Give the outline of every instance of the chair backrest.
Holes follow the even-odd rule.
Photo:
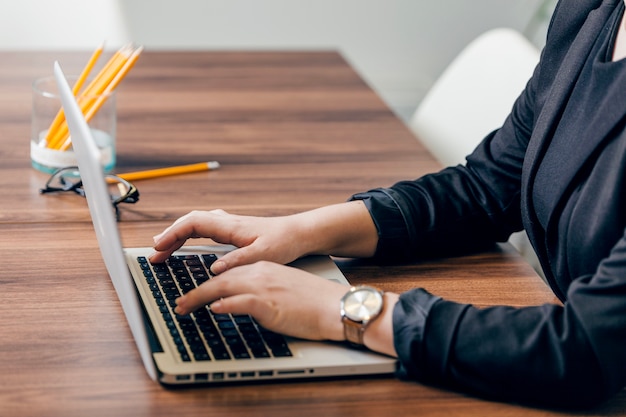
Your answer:
[[[502,125],[514,102],[525,86],[539,60],[539,50],[521,34],[513,29],[497,28],[484,33],[467,45],[439,77],[421,102],[408,124],[420,141],[426,145],[436,158],[446,166],[465,162],[465,158],[485,135]]]

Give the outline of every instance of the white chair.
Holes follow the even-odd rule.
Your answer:
[[[462,163],[464,159],[487,133],[501,125],[510,111],[514,101],[523,89],[539,59],[539,51],[523,35],[512,29],[504,28],[497,28],[484,33],[468,44],[449,65],[435,82],[421,102],[409,122],[410,127],[439,161],[446,165]]]
[[[515,100],[523,90],[539,59],[539,51],[530,41],[517,31],[506,28],[497,28],[486,32],[468,44],[439,77],[421,102],[408,124],[419,139],[441,163],[447,166],[464,163],[466,157],[486,134],[502,125]],[[540,266],[524,232],[513,234],[510,241],[540,274]]]

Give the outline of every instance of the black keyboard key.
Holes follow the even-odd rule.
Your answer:
[[[198,286],[205,282],[209,280],[210,277],[209,276],[206,272],[202,271],[203,272],[193,272],[192,274],[193,278]]]
[[[194,289],[195,287],[196,286],[192,283],[194,282],[186,281],[180,281],[179,284],[181,292],[184,294]]]
[[[212,322],[211,318],[211,314],[206,307],[202,307],[195,311],[193,314],[196,319],[196,321],[210,321]]]
[[[172,271],[174,276],[178,282],[179,281],[185,279],[191,279],[191,275],[189,274],[187,270],[174,270],[176,271]]]
[[[214,326],[210,327],[206,325],[200,325],[199,327],[202,334],[209,344],[211,340],[219,340],[221,343],[221,338],[220,333]]]
[[[170,300],[178,298],[181,295],[179,290],[178,289],[175,285],[169,285],[171,286],[163,287],[163,291],[167,299]]]
[[[202,257],[203,263],[204,261],[205,266],[209,272],[210,272],[212,264],[217,260],[217,256],[214,254],[203,254]]]
[[[165,280],[172,280],[172,273],[171,275],[170,271],[159,271],[161,272],[156,272],[156,278],[161,282]]]
[[[248,346],[252,353],[255,358],[267,358],[271,357],[263,342],[260,338],[258,341],[252,342],[247,342]]]
[[[170,278],[161,278],[159,281],[162,287],[171,287],[176,285],[174,279]]]
[[[167,264],[163,263],[158,263],[160,264],[152,264],[152,270],[156,273],[166,271],[168,271],[168,268]]]
[[[219,321],[218,324],[219,329],[223,331],[226,330],[235,329],[236,331],[236,325],[231,321]]]
[[[285,344],[272,346],[270,348],[272,352],[272,354],[276,357],[289,357],[293,356],[292,352],[291,352],[286,343]]]
[[[286,340],[283,336],[273,332],[268,331],[264,329],[262,332],[262,336],[274,356],[281,357],[292,356],[292,354],[288,347]]]
[[[202,347],[202,351],[193,351],[194,359],[197,361],[208,361],[212,359],[204,347],[203,345]]]
[[[250,356],[246,347],[246,346],[236,330],[228,330],[223,333],[226,342],[235,358],[249,358]]]
[[[248,315],[233,315],[233,319],[238,325],[245,324],[253,323],[253,319]]]
[[[228,352],[228,351],[224,345],[220,345],[222,346],[215,346],[211,348],[211,353],[212,351],[213,357],[217,360],[228,360],[232,358]]]
[[[200,267],[203,265],[198,257],[194,257],[192,258],[186,259],[185,262],[186,266],[190,268],[195,267]]]

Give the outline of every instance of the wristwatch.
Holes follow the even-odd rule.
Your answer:
[[[344,335],[347,341],[356,346],[363,346],[364,333],[369,324],[380,315],[383,308],[384,300],[382,291],[374,287],[368,286],[356,286],[351,288],[341,299],[341,316],[344,327]]]

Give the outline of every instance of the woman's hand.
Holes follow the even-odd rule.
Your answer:
[[[360,200],[321,208],[289,216],[275,217],[255,217],[230,214],[222,210],[204,211],[194,211],[180,218],[164,231],[154,237],[154,246],[155,252],[150,259],[153,263],[162,262],[190,238],[209,238],[218,243],[234,245],[236,249],[224,255],[212,265],[212,270],[216,275],[231,268],[264,260],[285,264],[309,254],[326,254],[351,257],[365,257],[373,255],[377,244],[378,237],[376,228],[367,210]]]
[[[217,314],[249,314],[255,318],[259,324],[266,328],[279,333],[300,338],[316,340],[344,340],[343,329],[340,317],[340,300],[349,288],[342,285],[298,269],[270,262],[264,261],[231,269],[211,279],[178,299],[177,314],[187,314],[206,304],[210,304],[211,310]]]
[[[340,311],[341,298],[348,291],[348,287],[293,267],[263,261],[249,265],[233,268],[211,279],[178,299],[176,313],[187,314],[206,304],[210,304],[211,310],[217,314],[250,314],[262,326],[268,329],[285,335],[312,340],[326,340],[341,341],[345,340]],[[369,325],[364,334],[364,343],[369,349],[392,356],[397,356],[393,342],[393,307],[399,299],[397,294],[386,292],[384,296],[385,303],[380,316]]]
[[[212,271],[217,274],[236,266],[252,263],[261,260],[268,260],[280,263],[288,263],[304,255],[306,250],[304,245],[299,244],[300,240],[297,236],[298,225],[289,217],[280,217],[270,218],[234,215],[221,210],[211,211],[194,211],[180,218],[164,231],[154,237],[155,244],[154,248],[156,252],[150,258],[151,262],[158,263],[163,261],[176,250],[180,248],[189,238],[198,238],[205,237],[210,238],[218,243],[234,245],[238,248],[221,257],[212,267]]]

